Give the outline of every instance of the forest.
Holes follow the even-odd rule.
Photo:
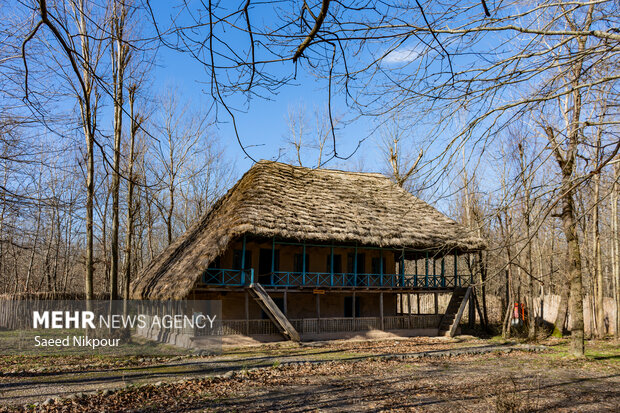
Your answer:
[[[397,184],[441,210],[486,240],[489,248],[472,259],[480,326],[506,336],[522,334],[534,340],[541,334],[572,335],[572,354],[583,355],[585,338],[620,335],[620,235],[618,206],[620,194],[620,7],[616,1],[404,1],[393,4],[377,1],[178,2],[168,8],[148,0],[0,1],[3,18],[0,37],[0,294],[81,293],[86,297],[128,298],[130,283],[151,260],[201,216],[236,182],[247,166],[261,157],[308,166],[387,173]],[[311,96],[311,82],[319,85],[321,105],[293,105],[279,116],[286,132],[280,141],[256,142],[241,131],[240,117],[286,88],[299,87]],[[163,85],[155,74],[163,52],[182,55],[201,67],[199,82],[208,105],[194,104],[173,85]],[[544,297],[557,295],[557,315],[550,326],[540,323]],[[514,303],[525,304],[528,322],[519,332],[511,328]],[[364,134],[348,133],[348,128],[364,124]]]

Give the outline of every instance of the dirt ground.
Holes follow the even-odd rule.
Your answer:
[[[588,358],[574,359],[568,355],[566,340],[546,341],[548,350],[541,352],[526,351],[516,344],[470,338],[451,340],[436,338],[413,338],[402,340],[319,343],[308,346],[277,345],[231,350],[222,355],[198,359],[152,360],[99,361],[99,365],[90,361],[65,360],[45,367],[45,360],[12,360],[10,373],[0,376],[0,411],[34,410],[41,411],[340,411],[532,412],[537,411],[620,412],[620,344],[616,341],[589,342]],[[9,368],[9,361],[0,359],[2,370]],[[484,354],[467,354],[468,350]],[[114,380],[121,374],[124,380]]]

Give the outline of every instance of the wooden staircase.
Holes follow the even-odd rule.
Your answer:
[[[438,335],[445,336],[454,337],[467,303],[471,295],[471,287],[465,288],[456,288],[449,302],[447,309],[440,322]]]
[[[252,283],[247,288],[248,291],[272,321],[278,328],[283,336],[288,339],[296,342],[300,342],[300,336],[294,327],[268,294],[261,284],[257,283]]]

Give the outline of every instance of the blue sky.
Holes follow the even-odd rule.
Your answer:
[[[321,108],[327,104],[327,90],[320,82],[301,71],[295,85],[288,85],[279,90],[277,95],[271,96],[269,100],[257,98],[251,100],[247,109],[237,110],[235,114],[240,137],[249,152],[256,160],[277,158],[281,148],[286,147],[287,122],[287,113],[290,107],[305,106],[310,112],[315,107]],[[182,95],[191,100],[193,105],[208,108],[212,99],[208,91],[209,86],[203,83],[209,80],[202,65],[189,56],[169,49],[162,49],[158,56],[158,67],[155,72],[155,84],[176,84],[182,89]],[[236,159],[238,168],[242,171],[248,169],[252,163],[243,153],[237,142],[230,116],[222,110],[218,114],[217,132],[222,142],[226,147],[229,156]],[[347,154],[353,150],[358,140],[370,134],[371,124],[367,119],[358,119],[352,123],[338,129],[338,149],[340,153]],[[376,142],[371,139],[363,144],[357,157],[368,156],[368,152],[377,152]],[[336,112],[342,113],[346,109],[341,99],[335,98]],[[333,160],[326,167],[335,167],[339,163]]]
[[[327,105],[328,99],[326,82],[315,78],[304,71],[303,64],[298,67],[297,77],[293,84],[280,88],[276,95],[267,96],[269,99],[253,98],[245,108],[245,99],[226,100],[239,109],[235,113],[240,137],[250,155],[256,159],[276,159],[286,146],[287,124],[287,113],[290,108],[302,105],[310,112],[317,108],[323,108]],[[174,84],[180,88],[183,96],[191,100],[193,106],[207,108],[211,106],[212,99],[209,93],[209,75],[205,71],[203,65],[189,55],[167,48],[161,48],[158,53],[153,85]],[[235,159],[237,169],[242,172],[248,169],[253,162],[244,155],[237,142],[230,116],[220,107],[216,129],[221,141],[226,147],[228,157]],[[365,117],[338,127],[338,138],[337,142],[339,154],[348,155],[354,150],[360,140],[372,134],[373,122]],[[382,165],[364,161],[380,155],[375,137],[371,136],[349,161],[332,160],[325,167],[341,168],[356,167],[363,163],[365,169],[380,171],[384,169]],[[346,107],[343,97],[336,95],[331,99],[335,114],[344,115],[345,119],[350,119],[354,116]],[[275,70],[279,74],[291,74],[295,70],[293,63],[289,62],[278,66],[271,66],[268,70]],[[175,12],[171,9],[160,8],[154,10],[157,18],[164,22]],[[235,35],[231,33],[231,42],[247,39],[235,39]],[[259,20],[261,16],[256,12],[251,18]]]

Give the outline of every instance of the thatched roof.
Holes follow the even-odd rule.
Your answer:
[[[432,207],[399,187],[382,174],[345,172],[336,170],[302,168],[276,162],[259,161],[218,201],[203,218],[184,233],[148,265],[132,287],[132,298],[166,299],[186,297],[210,262],[225,251],[230,242],[244,234],[285,239],[400,248],[423,249],[446,249],[464,252],[485,248],[481,239],[471,236],[467,230]]]

